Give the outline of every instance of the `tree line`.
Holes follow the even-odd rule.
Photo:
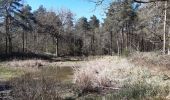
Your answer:
[[[112,1],[109,6],[106,15],[107,16],[104,22],[104,26],[106,31],[111,32],[114,39],[112,39],[114,44],[112,44],[114,48],[111,49],[118,49],[113,51],[115,51],[119,54],[125,54],[129,52],[138,51],[144,52],[153,51],[161,51],[163,55],[167,53],[170,54],[169,50],[170,48],[170,39],[169,41],[170,33],[170,5],[170,1],[168,0],[115,0],[117,1]],[[101,5],[104,1],[108,1],[106,0],[92,0],[97,5]]]
[[[0,53],[11,54],[15,52],[21,52],[25,53],[29,52],[38,53],[54,54],[58,56],[79,56],[86,55],[84,56],[93,55],[111,55],[116,54],[121,55],[125,55],[135,51],[147,52],[148,51],[162,51],[162,53],[169,53],[170,43],[170,21],[170,8],[169,1],[152,1],[148,2],[144,1],[126,0],[117,0],[113,1],[108,5],[106,13],[106,18],[104,18],[104,22],[101,23],[99,19],[93,14],[89,20],[85,17],[82,17],[76,20],[74,14],[68,9],[59,9],[55,11],[48,10],[41,5],[37,10],[33,11],[32,10],[31,6],[27,4],[23,4],[23,0],[0,0]],[[94,2],[98,5],[102,4],[103,0]]]

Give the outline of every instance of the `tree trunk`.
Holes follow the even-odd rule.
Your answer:
[[[55,53],[56,51],[56,56],[59,56],[59,37],[58,37],[55,39],[56,43],[56,50]]]
[[[6,51],[5,49],[6,54],[8,54],[8,35],[9,31],[8,26],[8,17],[7,15],[5,21],[5,25],[6,37],[6,49],[5,47]]]
[[[27,50],[28,46],[28,35],[26,31],[25,33],[25,52],[28,52],[28,48]]]
[[[58,37],[56,40],[56,56],[58,56]]]
[[[95,39],[95,31],[93,32],[92,43],[92,54],[94,57],[95,53],[94,43]]]
[[[9,43],[9,53],[12,53],[12,40],[11,36],[8,37]]]
[[[170,29],[169,27],[168,36],[168,55],[170,55]]]
[[[24,37],[25,33],[23,29],[22,38],[22,46],[23,44],[22,48],[23,50],[21,51],[25,52],[25,37],[24,39],[25,35]]]
[[[5,24],[6,36],[6,54],[9,53],[13,52],[12,51],[12,37],[11,37],[9,32],[10,26],[10,20],[8,15],[7,15],[5,20],[6,26]],[[9,42],[9,46],[8,44]]]
[[[48,53],[48,39],[46,34],[45,43],[45,52]]]
[[[125,35],[124,35],[124,31],[122,27],[122,49],[125,50]],[[124,26],[123,26],[124,27]]]
[[[8,22],[7,20],[8,24],[8,35],[9,47],[9,53],[12,53],[12,37],[10,33],[10,28],[11,20],[9,16],[8,18]]]
[[[163,54],[166,54],[166,26],[167,12],[167,1],[165,1],[165,5],[164,18],[164,28],[163,32],[164,30],[163,37]]]
[[[93,36],[92,34],[91,41],[91,45],[90,49],[93,56]]]
[[[170,55],[170,27],[168,25],[168,55]],[[170,9],[168,9],[168,8],[170,5],[169,4],[170,2],[168,0],[167,2],[167,13],[168,11],[169,13]],[[168,24],[170,21],[169,17],[168,19],[168,23],[167,21]],[[168,12],[167,17],[169,14]]]
[[[128,26],[126,22],[126,52],[128,49],[128,43],[129,41],[128,42],[129,37],[128,30]]]
[[[111,30],[110,32],[110,37],[111,35],[110,40],[111,38],[110,42],[111,40],[110,47],[110,54],[112,57],[113,48],[113,44],[112,46],[113,40],[113,35]]]
[[[5,42],[6,42],[5,49],[5,53],[8,54],[8,39],[6,35]]]
[[[119,44],[119,40],[117,40],[117,49],[118,57],[120,54],[120,49]]]

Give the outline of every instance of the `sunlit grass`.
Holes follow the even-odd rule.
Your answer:
[[[45,66],[39,68],[35,71],[31,72],[26,72],[19,67],[13,68],[15,67],[0,67],[0,78],[8,79],[12,78],[10,81],[11,85],[16,88],[14,88],[16,98],[25,98],[25,94],[33,100],[35,100],[42,97],[49,98],[57,96],[57,98],[77,98],[82,99],[103,100],[103,99],[108,100],[166,100],[170,95],[170,80],[162,73],[154,73],[148,68],[135,65],[130,62],[125,58],[114,56],[116,57],[112,57],[104,57],[99,59],[95,59],[88,61],[79,63],[82,65],[80,67],[76,67],[71,68],[73,65],[62,67],[57,67],[57,64]],[[66,62],[61,62],[64,63]],[[31,68],[33,67],[28,67]],[[13,77],[18,77],[14,78]],[[74,83],[71,82],[76,82]],[[105,95],[100,95],[103,94]]]
[[[24,74],[26,72],[24,70],[11,68],[7,67],[0,66],[0,80],[8,80],[15,77],[18,77]]]
[[[137,66],[135,66],[123,58],[119,58],[113,57],[114,58],[109,58],[104,61],[99,61],[95,63],[95,62],[89,64],[88,63],[86,67],[80,68],[75,71],[75,82],[76,86],[78,86],[81,91],[86,91],[84,92],[92,91],[90,90],[96,91],[104,89],[118,89],[116,90],[112,90],[117,92],[111,93],[109,98],[117,98],[116,100],[143,100],[147,99],[148,100],[166,100],[166,99],[170,93],[170,80],[165,80],[164,75],[159,73],[156,74],[151,72],[151,70],[145,67]],[[107,95],[106,98],[108,98]]]

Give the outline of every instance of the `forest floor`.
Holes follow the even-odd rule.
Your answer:
[[[88,98],[94,98],[102,99],[107,90],[108,89],[114,95],[104,96],[106,99],[111,98],[115,98],[115,96],[120,99],[120,98],[129,99],[144,99],[140,97],[145,95],[153,96],[154,93],[154,99],[156,98],[165,100],[170,98],[170,68],[168,60],[167,61],[168,57],[159,56],[155,54],[150,55],[148,54],[134,54],[137,56],[133,56],[126,58],[127,57],[109,56],[100,56],[90,57],[82,59],[72,57],[66,60],[51,62],[52,61],[34,59],[28,60],[15,60],[0,62],[0,81],[4,81],[15,87],[21,87],[25,89],[30,91],[30,88],[34,88],[39,89],[39,87],[31,87],[31,85],[27,86],[26,84],[18,84],[21,80],[29,83],[33,83],[29,80],[41,79],[45,77],[45,81],[46,81],[52,78],[53,81],[45,83],[53,87],[55,83],[63,83],[55,87],[61,92],[56,93],[65,98],[81,98],[82,95]],[[82,93],[84,89],[100,87],[102,86],[102,92],[104,91],[104,93],[100,93],[98,94],[102,94],[102,98],[99,96],[87,94],[91,96],[83,95]],[[22,96],[26,94],[22,93],[17,93],[21,95],[15,95],[18,97],[25,98]],[[120,92],[113,92],[112,88],[116,88]],[[88,87],[87,84],[88,77],[90,77],[88,81],[92,82]],[[139,95],[135,94],[135,92],[143,93]],[[114,85],[107,82],[115,82]],[[122,87],[127,88],[122,90]],[[54,78],[57,79],[54,82]],[[128,89],[126,86],[124,85],[128,85]],[[61,58],[55,58],[58,59],[63,59]],[[39,84],[41,83],[34,83],[35,84]],[[16,90],[13,91],[19,91],[18,89]],[[150,94],[145,94],[145,92],[148,93]],[[31,75],[28,73],[33,73]],[[97,78],[96,76],[95,72],[97,74]],[[29,89],[24,88],[26,87],[29,88]],[[82,77],[86,76],[86,78]],[[31,97],[29,93],[30,99]],[[152,99],[146,98],[150,100]],[[151,88],[149,87],[154,86]],[[92,87],[89,86],[92,85]],[[143,88],[144,85],[144,90]]]

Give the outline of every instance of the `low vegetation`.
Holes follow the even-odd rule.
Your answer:
[[[113,58],[109,57],[102,61],[98,60],[100,62],[96,63],[89,63],[88,66],[81,68],[75,69],[75,84],[79,87],[80,91],[85,92],[102,92],[105,90],[111,90],[111,94],[110,95],[114,98],[125,99],[125,98],[129,100],[130,99],[140,100],[147,99],[167,99],[169,94],[170,94],[170,80],[165,78],[164,74],[155,74],[151,72],[148,68],[136,66],[130,63],[125,59],[117,57]]]
[[[123,77],[118,74],[122,73],[122,74],[124,73],[126,69],[122,69],[124,68],[119,61],[120,59],[117,57],[114,58],[110,57],[106,57],[104,58],[95,60],[87,63],[88,64],[84,67],[79,68],[75,68],[75,82],[79,88],[83,91],[95,91],[102,88],[112,87],[116,89],[120,87],[120,83],[122,83],[117,81],[119,80],[123,80]],[[132,67],[130,66],[126,67],[128,68]],[[124,61],[125,63],[127,62],[125,61]],[[115,66],[117,67],[112,67]]]
[[[30,68],[28,67],[35,68],[39,68],[43,66],[47,66],[46,63],[47,65],[47,61],[42,60],[38,60],[35,59],[31,60],[14,60],[7,63],[6,66],[15,67],[21,67],[19,68],[24,67]]]
[[[1,81],[5,80],[9,80],[9,79],[23,75],[25,72],[23,70],[17,69],[6,67],[4,67],[0,66],[0,81],[3,80]]]
[[[131,100],[165,100],[169,99],[170,93],[170,80],[169,76],[164,73],[155,73],[150,67],[146,67],[139,64],[137,65],[133,64],[132,61],[135,62],[132,55],[130,61],[125,58],[120,57],[116,56],[104,56],[102,57],[91,57],[87,59],[90,59],[85,61],[67,62],[55,62],[51,63],[37,60],[33,61],[32,60],[26,61],[14,61],[7,63],[8,67],[1,67],[1,76],[6,75],[3,73],[10,73],[10,77],[8,82],[9,86],[12,86],[12,97],[17,100],[29,99],[30,100],[40,100],[44,99],[49,100],[54,99],[58,100],[69,99],[85,99],[100,100],[104,99],[109,100],[115,99],[120,100],[124,99]],[[35,66],[37,62],[42,63],[43,67],[36,69],[38,70],[24,72],[26,65],[30,64],[30,62]],[[29,65],[27,69],[35,69],[36,67],[29,67]],[[71,65],[65,68],[63,65]],[[17,67],[19,62],[22,66]],[[62,65],[62,67],[57,67],[57,65]],[[15,66],[9,67],[10,64]],[[25,74],[18,74],[23,72]],[[12,77],[16,75],[19,77]],[[50,64],[52,66],[46,66]],[[77,67],[78,64],[81,67]]]
[[[135,53],[134,53],[129,57],[130,61],[136,64],[137,65],[142,65],[140,66],[146,67],[152,70],[152,72],[165,74],[166,75],[170,77],[170,61],[169,63],[170,59],[170,56],[168,55],[162,55],[158,52],[147,52],[149,53],[145,52],[143,53],[137,52]]]
[[[9,84],[13,87],[12,90],[12,96],[14,99],[15,100],[61,100],[65,98],[67,98],[67,94],[69,96],[73,94],[72,91],[72,85],[71,81],[68,80],[72,78],[69,78],[72,73],[70,68],[64,68],[64,71],[63,68],[56,68],[50,67],[48,68],[44,68],[38,72],[30,73],[28,73],[18,78],[15,78],[9,81]]]
[[[125,100],[159,100],[170,99],[170,55],[170,28],[170,0],[84,0],[95,4],[95,8],[103,4],[106,6],[104,10],[99,9],[94,13],[98,15],[85,14],[77,19],[74,13],[70,9],[75,10],[76,5],[82,12],[79,16],[86,12],[84,7],[88,7],[88,3],[84,3],[80,0],[62,2],[65,0],[57,0],[53,10],[49,10],[46,5],[37,5],[38,2],[34,2],[37,9],[32,9],[33,0],[0,0],[0,100],[1,100],[1,92],[6,92],[5,86],[10,87],[8,93],[11,92],[11,97],[15,100],[49,100],[72,99],[88,99]],[[69,9],[54,9],[61,5],[65,6],[65,4],[72,4]],[[43,2],[39,0],[40,4],[47,3],[45,4],[55,3],[50,1]],[[105,15],[104,19],[99,15]],[[92,17],[87,18],[87,15]]]

